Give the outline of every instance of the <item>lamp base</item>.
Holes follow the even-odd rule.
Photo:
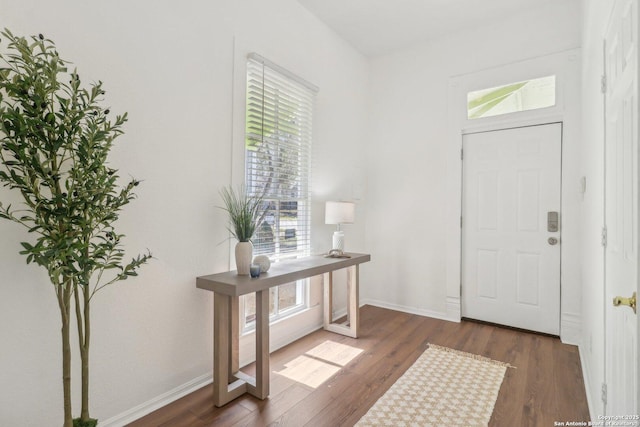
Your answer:
[[[336,231],[333,233],[332,244],[332,249],[337,249],[341,251],[344,251],[344,232],[342,231]]]

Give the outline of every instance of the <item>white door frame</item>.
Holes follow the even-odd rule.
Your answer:
[[[578,214],[581,197],[578,190],[580,181],[579,170],[579,158],[581,69],[579,48],[567,51],[462,75],[451,77],[449,81],[449,99],[446,191],[447,197],[446,206],[448,243],[446,249],[446,318],[460,322],[461,314],[461,270],[462,238],[460,226],[460,218],[462,211],[462,166],[461,151],[463,134],[476,132],[559,122],[563,122],[562,179],[563,245],[561,249],[561,318],[560,337],[564,343],[578,344],[581,336],[581,321],[579,265],[579,243]],[[556,75],[556,106],[544,109],[468,121],[466,115],[466,96],[469,91],[477,90],[549,75]]]

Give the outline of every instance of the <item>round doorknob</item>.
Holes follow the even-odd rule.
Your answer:
[[[556,245],[558,243],[558,239],[554,237],[550,237],[549,239],[548,237],[548,243],[551,245]]]

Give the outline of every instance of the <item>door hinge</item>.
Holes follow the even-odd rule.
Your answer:
[[[606,406],[607,402],[607,385],[606,383],[602,383],[601,390],[601,399],[602,401]]]
[[[602,229],[601,240],[601,245],[606,248],[608,243],[608,238],[607,227],[603,227]]]
[[[460,216],[460,228],[464,227],[463,226],[463,218],[464,217]]]
[[[461,149],[461,160],[463,160],[464,156],[464,151],[465,150]]]
[[[605,94],[607,89],[607,79],[606,75],[602,75],[601,78],[601,93]]]

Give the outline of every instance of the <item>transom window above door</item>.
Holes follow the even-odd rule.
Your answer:
[[[544,108],[556,106],[556,75],[533,79],[470,92],[467,93],[467,119],[476,119]]]

